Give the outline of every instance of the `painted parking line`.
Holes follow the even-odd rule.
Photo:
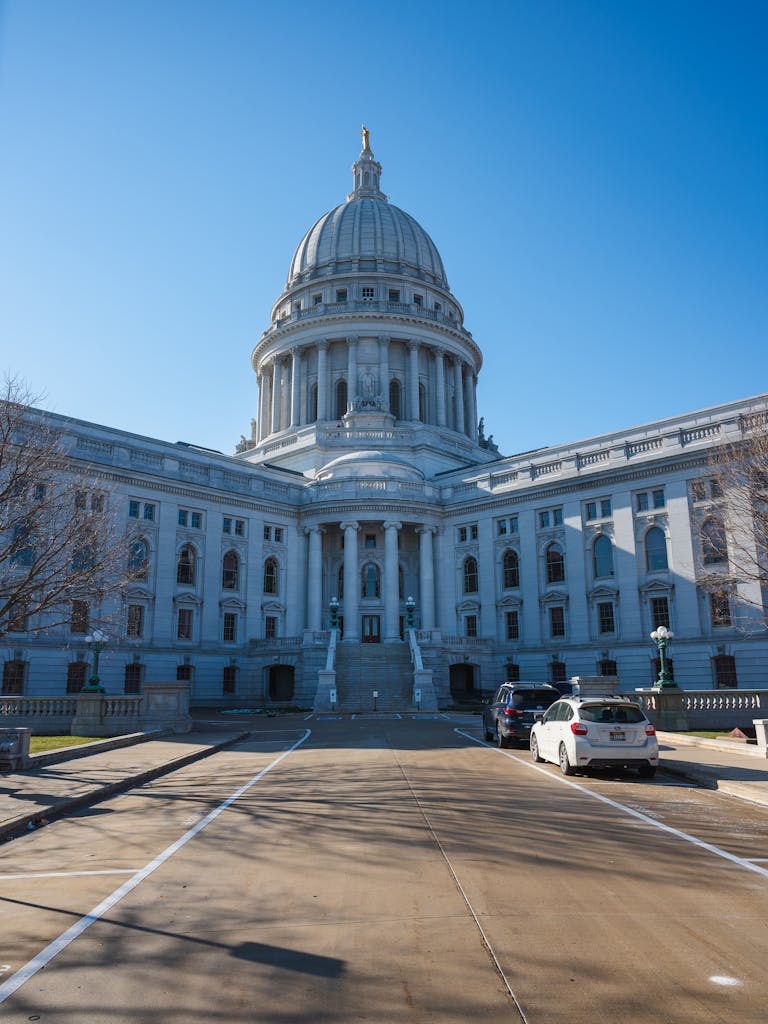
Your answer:
[[[14,874],[0,874],[0,881],[48,878],[63,878],[98,875],[123,874],[133,875],[140,869],[134,868],[128,869],[111,869],[58,872]]]
[[[311,734],[311,730],[306,729],[303,736],[244,784],[197,824],[164,850],[117,889],[45,947],[41,952],[0,985],[0,1005],[51,961],[70,944],[163,864],[290,754],[305,742]]]
[[[632,817],[717,856],[747,870],[768,878],[768,868],[762,868],[754,861],[736,856],[723,849],[663,823],[644,813],[610,799],[606,796],[560,775],[554,774],[546,768],[529,760],[518,757],[506,750],[502,750],[456,727],[453,731],[481,746],[489,748],[531,770],[538,772],[554,782],[558,782],[619,811],[628,816]]]

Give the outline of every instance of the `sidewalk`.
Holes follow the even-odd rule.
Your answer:
[[[70,748],[72,757],[16,773],[0,774],[0,842],[43,824],[54,818],[100,801],[112,795],[166,774],[208,756],[248,735],[247,731],[234,727],[230,730],[195,731],[180,735],[163,735],[159,738],[146,740],[140,733],[133,745],[86,754],[83,748]]]
[[[673,774],[705,788],[714,789],[720,793],[768,806],[768,761],[755,745],[736,740],[710,740],[663,732],[658,732],[660,752],[660,770]]]

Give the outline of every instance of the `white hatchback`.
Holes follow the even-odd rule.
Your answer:
[[[568,697],[555,702],[531,728],[530,749],[534,761],[549,761],[559,765],[564,775],[573,775],[576,771],[597,768],[634,768],[644,778],[653,778],[659,762],[658,742],[655,728],[638,705],[627,698],[611,697]]]

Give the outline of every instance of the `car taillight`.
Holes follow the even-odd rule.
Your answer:
[[[651,736],[656,735],[656,730],[654,724],[647,724],[645,731],[646,735]]]
[[[504,708],[504,714],[510,717],[519,715],[523,713],[516,709],[510,708]]]
[[[572,732],[576,735],[587,735],[588,731],[586,726],[579,722],[572,722],[570,726]]]

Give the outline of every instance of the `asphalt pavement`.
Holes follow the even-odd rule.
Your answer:
[[[245,738],[249,732],[248,724],[244,722],[217,728],[202,722],[188,734],[151,736],[138,734],[121,747],[105,749],[109,744],[96,744],[60,750],[52,764],[50,754],[33,762],[26,771],[0,774],[0,842],[45,825],[52,820],[159,777],[210,755]],[[724,795],[768,806],[768,761],[755,745],[738,740],[706,740],[670,733],[659,733],[661,760],[658,782],[668,773],[701,787],[716,790]],[[479,724],[477,717],[462,715],[447,715],[465,725]],[[295,715],[296,725],[311,727],[311,719]],[[295,716],[281,716],[283,726]]]

